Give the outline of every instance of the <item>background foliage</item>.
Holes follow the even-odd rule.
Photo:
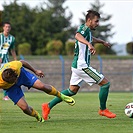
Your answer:
[[[63,53],[61,53],[63,48],[63,43],[59,40],[53,40],[49,42],[48,42],[46,46],[46,50],[47,50],[49,55],[58,55]]]
[[[128,53],[133,55],[133,42],[129,42],[128,44],[127,42],[126,49]]]
[[[17,50],[19,55],[31,55],[32,54],[31,49],[31,45],[28,43],[23,43],[18,45],[18,49]]]
[[[30,44],[32,52],[28,52],[34,55],[46,55],[50,53],[46,47],[47,43],[48,43],[52,40],[59,40],[62,42],[63,46],[61,54],[71,54],[65,49],[69,46],[66,46],[68,40],[73,40],[76,31],[78,26],[76,25],[74,26],[71,24],[73,15],[71,12],[67,12],[68,8],[69,7],[64,7],[64,3],[68,0],[58,0],[58,2],[51,0],[44,1],[44,2],[34,8],[30,8],[29,6],[24,3],[20,5],[16,2],[19,0],[13,0],[15,1],[9,3],[9,5],[5,3],[1,6],[3,6],[3,11],[0,12],[1,20],[0,24],[5,21],[10,21],[12,25],[12,29],[11,34],[15,36],[16,38],[16,48],[20,44],[26,43]],[[93,32],[93,36],[100,38],[106,41],[110,40],[114,34],[111,30],[114,26],[108,21],[110,20],[112,16],[110,15],[104,14],[102,11],[102,7],[105,5],[99,2],[99,0],[95,0],[90,6],[91,7],[87,10],[92,9],[98,11],[101,15],[102,16],[100,25],[99,26],[96,31]],[[81,18],[81,23],[85,22],[85,14],[87,13],[83,13],[84,17],[82,20]],[[107,51],[105,51],[105,55],[106,54],[114,53],[112,49],[111,52]],[[0,31],[2,31],[2,27],[1,26]],[[71,48],[71,46],[69,45],[70,46],[69,51]],[[20,53],[19,51],[16,52]]]

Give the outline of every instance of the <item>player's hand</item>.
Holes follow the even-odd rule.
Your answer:
[[[103,42],[103,45],[109,48],[112,46],[107,42]]]
[[[91,45],[88,45],[89,48],[92,55],[94,55],[96,52],[95,48]]]
[[[37,70],[36,69],[35,74],[41,78],[43,78],[45,75],[44,74],[41,70]]]

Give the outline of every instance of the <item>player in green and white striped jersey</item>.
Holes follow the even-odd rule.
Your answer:
[[[84,81],[90,85],[97,84],[100,86],[99,98],[100,102],[100,107],[99,112],[98,110],[99,115],[105,116],[109,118],[115,118],[116,116],[117,115],[109,111],[106,107],[106,103],[108,96],[109,91],[110,83],[104,76],[105,75],[101,74],[91,67],[90,62],[90,57],[96,53],[96,51],[92,44],[92,41],[100,43],[108,47],[110,47],[110,44],[100,39],[98,39],[92,36],[91,34],[91,30],[95,30],[95,29],[99,24],[100,15],[98,12],[91,10],[89,10],[86,16],[86,22],[79,27],[75,36],[76,39],[75,46],[74,58],[72,64],[72,73],[70,81],[70,87],[67,89],[62,91],[63,94],[70,96],[72,96],[76,94],[80,88],[82,81]],[[46,121],[48,119],[48,115],[53,107],[61,101],[59,98],[56,98],[51,101],[52,102],[46,103],[45,102],[42,106],[42,111],[43,117]]]
[[[4,32],[0,33],[0,64],[2,67],[5,63],[9,62],[9,49],[12,55],[14,60],[15,60],[17,59],[15,49],[15,37],[10,34],[11,29],[11,25],[10,22],[4,22],[3,25],[3,31]],[[4,90],[4,96],[3,100],[8,100],[8,96],[6,94]]]

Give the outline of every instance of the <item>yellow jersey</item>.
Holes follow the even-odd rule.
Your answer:
[[[14,70],[15,70],[15,71],[18,75],[19,77],[22,65],[22,62],[18,61],[11,61],[11,62],[4,64],[0,69],[0,89],[7,89],[14,85],[16,83],[11,84],[7,82],[2,79],[2,73],[5,69],[10,68]]]

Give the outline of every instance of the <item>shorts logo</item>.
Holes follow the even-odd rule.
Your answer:
[[[33,75],[32,80],[35,78]]]

